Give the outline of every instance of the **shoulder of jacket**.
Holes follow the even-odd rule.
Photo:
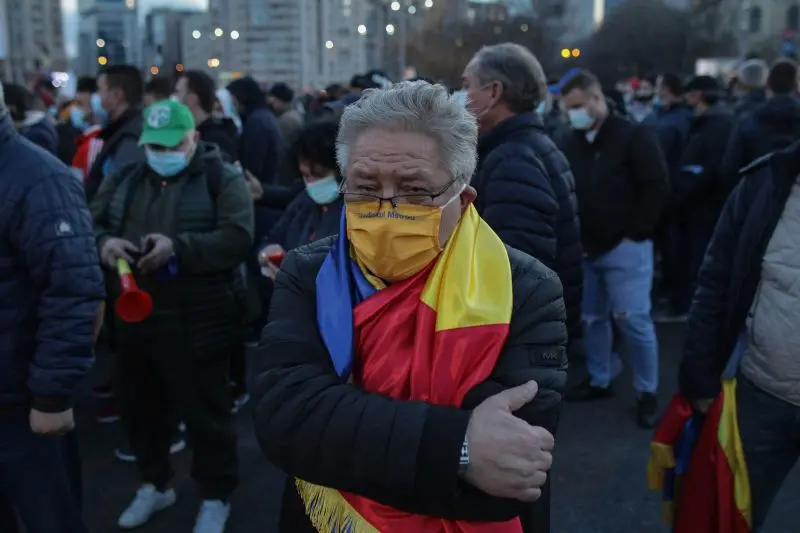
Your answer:
[[[294,254],[296,259],[301,267],[310,268],[315,267],[317,271],[330,251],[333,244],[338,237],[338,234],[333,236],[327,237],[299,247],[289,253]]]
[[[556,273],[543,264],[542,262],[530,255],[510,246],[506,245],[507,250],[512,273],[512,279],[516,287],[521,282],[532,290],[543,280],[554,278],[558,281],[558,277]]]

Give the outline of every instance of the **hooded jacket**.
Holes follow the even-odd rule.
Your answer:
[[[242,132],[239,142],[238,159],[244,169],[249,171],[264,184],[274,184],[278,182],[278,177],[284,150],[284,141],[275,116],[267,107],[265,94],[254,79],[250,77],[245,77],[233,81],[227,88],[231,95],[235,98],[239,105],[242,122]]]
[[[145,151],[138,143],[142,130],[143,115],[140,107],[131,107],[113,122],[106,126],[99,135],[99,139],[103,141],[103,147],[93,163],[86,181],[86,188],[87,202],[91,200],[105,177],[111,173],[129,164],[145,160]]]

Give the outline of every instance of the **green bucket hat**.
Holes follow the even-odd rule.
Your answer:
[[[169,148],[173,148],[179,146],[187,133],[195,130],[195,122],[191,111],[184,105],[179,102],[171,100],[164,100],[152,104],[144,110],[144,118],[142,132],[139,141],[139,145],[157,145]]]

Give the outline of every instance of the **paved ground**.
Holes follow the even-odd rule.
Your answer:
[[[618,393],[614,399],[604,403],[566,406],[557,440],[556,463],[554,467],[553,533],[662,533],[658,496],[645,490],[644,468],[648,454],[649,432],[638,430],[633,423],[633,395],[627,377],[619,379]],[[88,412],[85,408],[80,427],[86,474],[86,495],[88,519],[94,533],[116,532],[116,518],[136,489],[135,468],[113,459],[112,450],[119,436],[117,425],[101,426],[88,419]],[[253,435],[250,412],[240,413],[237,420],[240,437],[241,485],[233,500],[233,510],[227,533],[274,533],[282,476],[262,458]],[[177,457],[179,501],[176,507],[155,518],[141,533],[190,533],[198,500],[188,476],[188,453],[184,452]],[[795,506],[800,489],[800,469],[796,469],[775,505],[771,519],[763,533],[784,533],[797,530]],[[673,390],[681,332],[680,326],[666,326],[659,329],[662,354],[663,391],[662,402],[666,403]]]

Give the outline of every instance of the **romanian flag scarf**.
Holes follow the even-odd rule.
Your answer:
[[[337,373],[363,389],[399,400],[418,400],[440,405],[459,407],[468,391],[489,377],[507,338],[512,309],[511,271],[507,251],[499,238],[470,205],[442,253],[427,267],[410,278],[387,286],[364,271],[355,259],[346,236],[346,219],[343,211],[339,235],[318,274],[316,282],[318,326]],[[501,523],[452,521],[402,512],[358,495],[316,485],[297,479],[296,485],[312,524],[322,533],[522,533],[519,519]]]
[[[736,371],[746,344],[746,336],[742,336],[722,376],[722,390],[704,416],[695,412],[687,399],[679,393],[672,399],[654,436],[647,471],[649,488],[662,491],[665,521],[673,527],[673,533],[751,533],[751,503],[749,478],[739,431],[736,406]]]

